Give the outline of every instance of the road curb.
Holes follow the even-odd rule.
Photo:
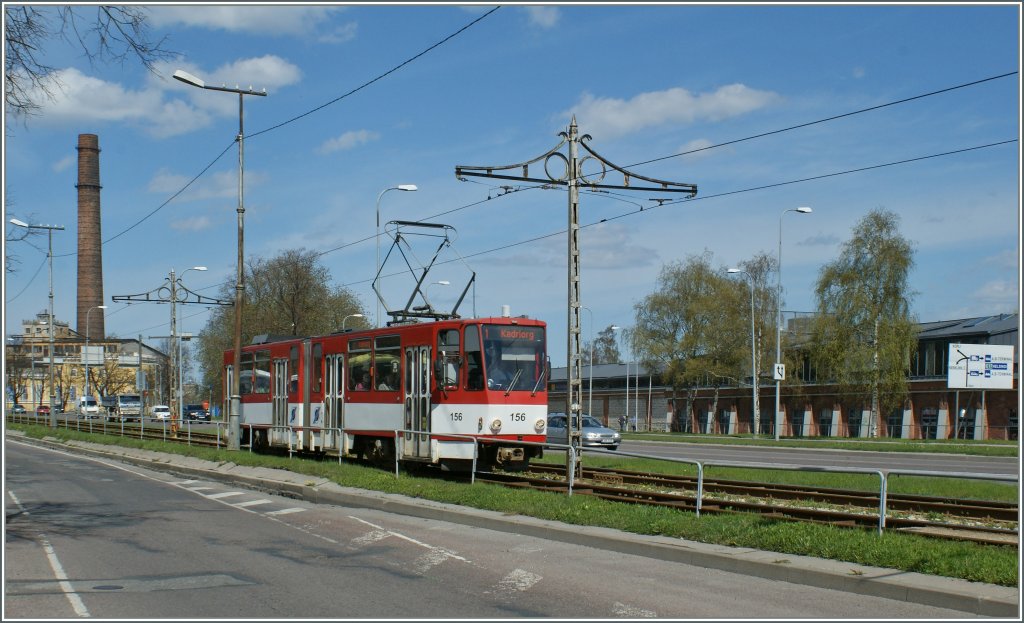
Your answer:
[[[218,463],[172,454],[75,441],[62,442],[52,438],[32,439],[16,431],[7,431],[8,436],[47,447],[71,451],[189,477],[197,477],[304,500],[312,503],[365,508],[554,540],[578,545],[798,584],[945,608],[983,616],[1019,619],[1020,609],[1019,589],[1015,588],[788,554],[702,543],[667,537],[633,534],[607,528],[572,525],[530,517],[477,509],[392,494],[345,487],[328,480],[278,469],[245,467],[230,463]]]

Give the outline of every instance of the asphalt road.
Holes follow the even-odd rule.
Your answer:
[[[949,473],[960,472],[1010,475],[1020,473],[1020,459],[1013,457],[993,457],[931,453],[854,451],[848,450],[804,448],[780,448],[746,445],[695,444],[689,443],[644,441],[625,441],[619,446],[622,451],[662,457],[685,458],[704,461],[776,465],[787,464],[820,467],[836,467],[880,470],[919,470]]]
[[[5,618],[124,618],[128,619],[213,618],[535,618],[810,618],[964,618],[964,612],[766,579],[443,521],[394,514],[379,510],[310,503],[211,481],[195,480],[6,440]]]

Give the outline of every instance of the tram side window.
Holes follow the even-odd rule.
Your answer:
[[[382,336],[375,339],[374,360],[375,377],[377,385],[376,389],[380,391],[399,391],[401,349],[399,336]]]
[[[438,335],[438,343],[437,350],[439,354],[440,372],[439,384],[447,388],[457,388],[459,384],[458,372],[459,368],[459,331],[454,329],[440,331]]]
[[[289,359],[289,372],[290,376],[289,380],[288,389],[288,394],[296,393],[298,389],[299,355],[298,350],[298,346],[293,346],[290,348]]]
[[[254,353],[250,352],[242,352],[241,356],[240,375],[239,379],[240,395],[247,395],[253,393],[253,367]]]
[[[252,377],[255,381],[252,385],[252,392],[259,394],[266,394],[270,392],[270,350],[260,350],[255,353],[254,368],[254,372]]]
[[[318,343],[313,345],[312,352],[312,361],[311,390],[314,393],[320,393],[322,385],[323,363],[322,344]]]
[[[466,388],[470,390],[484,390],[484,385],[479,333],[479,328],[475,325],[471,325],[465,328],[465,333],[464,348],[466,360]]]
[[[371,349],[372,343],[370,339],[349,340],[349,389],[355,391],[369,391],[371,384]]]

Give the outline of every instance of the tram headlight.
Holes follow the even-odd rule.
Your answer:
[[[536,433],[541,433],[545,430],[546,423],[545,419],[541,418],[536,421],[534,426]]]
[[[497,418],[492,421],[490,425],[490,429],[492,433],[497,434],[501,430],[502,424],[501,419]]]

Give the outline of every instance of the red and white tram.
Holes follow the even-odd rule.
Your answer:
[[[254,449],[276,448],[364,457],[379,463],[394,463],[396,451],[400,460],[436,464],[451,468],[468,468],[476,446],[481,466],[525,467],[531,457],[542,455],[542,447],[516,443],[546,441],[548,363],[545,322],[522,317],[494,317],[420,322],[301,338],[258,339],[243,348],[239,367],[241,443],[251,443]],[[225,396],[230,396],[234,369],[234,350],[224,352]],[[484,438],[499,443],[477,443]]]

